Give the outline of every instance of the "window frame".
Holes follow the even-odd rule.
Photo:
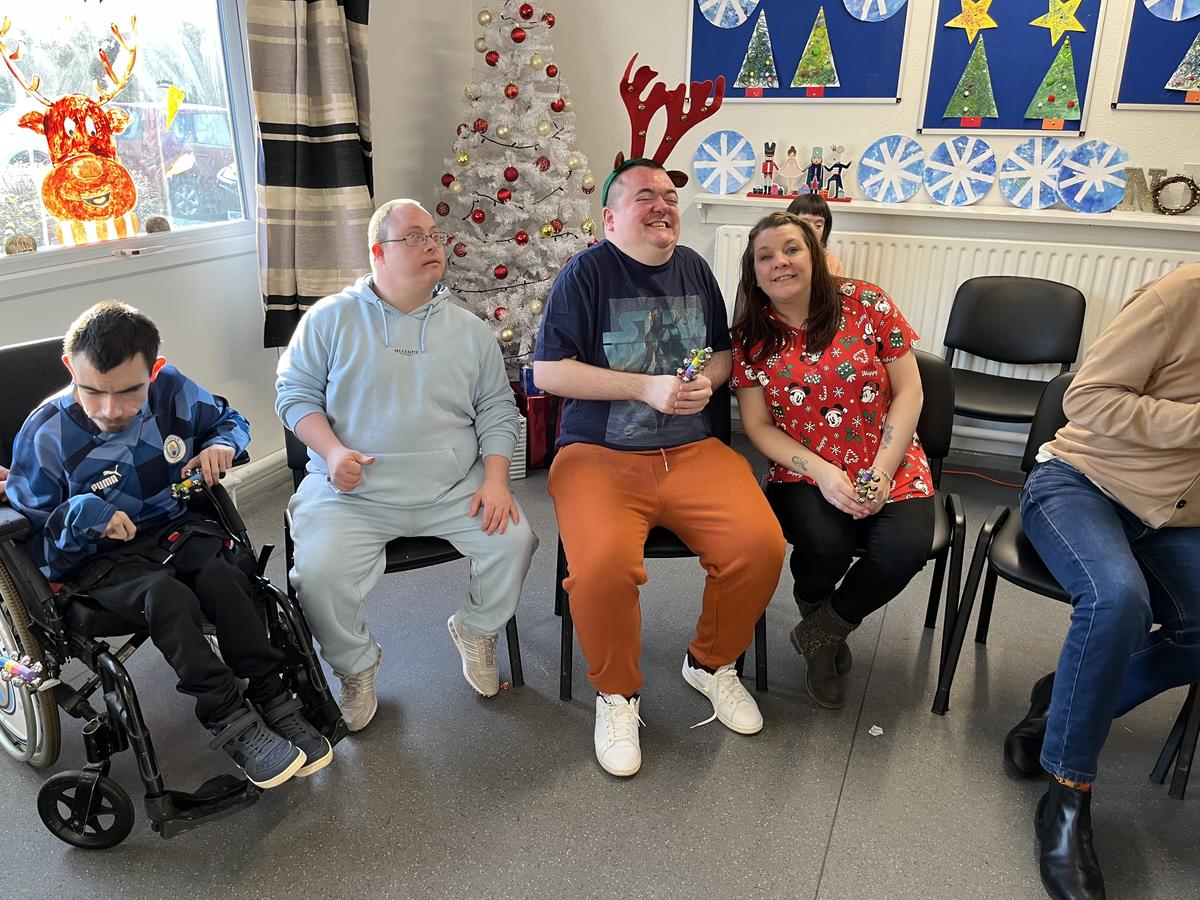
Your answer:
[[[251,95],[244,0],[216,0],[220,36],[223,47],[234,152],[239,174],[239,186],[245,218],[235,221],[209,223],[199,226],[153,234],[141,233],[125,238],[74,247],[63,247],[7,256],[0,250],[0,303],[44,291],[61,289],[248,252],[256,252],[255,192],[253,179],[247,178],[257,171],[257,145],[256,122]]]

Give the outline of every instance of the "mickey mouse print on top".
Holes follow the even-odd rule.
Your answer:
[[[919,337],[882,288],[867,282],[848,279],[841,282],[842,318],[835,338],[822,353],[805,353],[806,331],[792,328],[792,340],[783,351],[749,366],[739,343],[734,340],[731,388],[762,387],[772,416],[785,433],[826,460],[843,468],[852,479],[874,462],[891,396],[887,365],[907,353]],[[889,502],[932,495],[932,476],[924,453],[915,435],[897,471]],[[807,476],[773,463],[768,474],[772,482],[814,482]]]

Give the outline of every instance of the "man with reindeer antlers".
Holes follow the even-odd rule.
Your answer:
[[[745,459],[713,436],[706,409],[712,396],[729,379],[731,360],[726,308],[714,276],[699,254],[679,245],[680,219],[677,190],[688,178],[661,165],[680,136],[720,107],[725,81],[705,82],[670,89],[658,81],[643,99],[643,91],[658,74],[645,65],[629,80],[636,54],[625,71],[620,90],[632,123],[631,159],[619,153],[602,193],[605,240],[571,258],[551,289],[535,355],[534,374],[538,387],[567,398],[549,483],[570,573],[563,583],[596,696],[595,751],[601,766],[612,775],[632,776],[642,764],[638,732],[641,687],[639,586],[647,581],[642,552],[650,528],[666,526],[697,553],[707,573],[699,622],[683,663],[683,678],[711,701],[715,717],[736,733],[753,734],[762,728],[761,712],[736,675],[734,663],[751,641],[754,627],[776,588],[786,548],[784,537]],[[644,157],[646,127],[659,107],[667,107],[668,123],[661,144],[651,159]],[[695,347],[713,350],[704,371],[685,381],[676,371]]]

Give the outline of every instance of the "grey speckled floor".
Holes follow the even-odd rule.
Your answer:
[[[769,610],[770,693],[760,699],[767,726],[757,737],[741,737],[714,723],[692,730],[711,710],[680,678],[679,667],[695,614],[701,575],[695,560],[651,562],[644,604],[643,770],[633,780],[619,781],[602,773],[591,754],[592,702],[578,650],[574,702],[557,700],[558,621],[551,612],[556,531],[542,471],[516,487],[541,538],[519,615],[527,687],[482,702],[463,683],[444,623],[465,584],[464,562],[387,578],[368,600],[368,619],[388,650],[380,681],[381,711],[369,730],[340,744],[334,765],[314,777],[268,793],[248,811],[165,843],[147,828],[129,753],[118,759],[112,772],[134,796],[140,818],[130,839],[111,852],[87,853],[65,847],[41,828],[33,805],[42,773],[0,763],[0,805],[7,823],[5,897],[589,897],[1040,898],[1030,821],[1041,786],[1006,779],[999,764],[1002,735],[1022,714],[1031,681],[1052,668],[1066,622],[1066,608],[1001,585],[988,647],[965,649],[948,717],[930,715],[937,633],[921,627],[931,567],[851,637],[856,662],[844,711],[821,711],[803,694],[802,666],[785,639],[795,617],[787,575]],[[1200,784],[1185,803],[1172,800],[1146,777],[1183,697],[1175,691],[1118,721],[1104,755],[1093,815],[1111,898],[1196,898],[1200,890]],[[186,789],[228,765],[211,750],[158,654],[141,650],[130,663],[170,784]],[[970,543],[987,510],[1013,493],[975,478],[948,475],[942,486],[965,495]],[[278,542],[285,490],[263,497],[247,514],[255,540]],[[67,721],[59,770],[78,767],[83,746],[75,723]],[[270,573],[282,579],[281,550]]]

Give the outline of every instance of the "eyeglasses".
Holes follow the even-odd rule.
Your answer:
[[[377,241],[377,243],[382,244],[397,242],[401,242],[412,248],[416,248],[424,246],[427,240],[432,240],[438,244],[442,244],[449,238],[449,234],[441,231],[436,231],[427,234],[420,232],[412,233],[396,239],[388,239]]]

